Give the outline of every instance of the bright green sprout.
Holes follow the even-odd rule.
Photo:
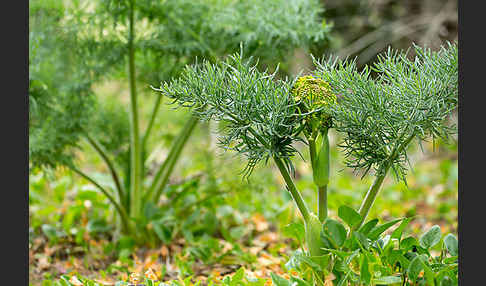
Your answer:
[[[291,90],[295,101],[299,103],[298,107],[302,113],[310,113],[305,117],[306,125],[305,132],[307,137],[315,137],[316,131],[331,128],[331,117],[328,111],[329,107],[337,103],[337,98],[331,91],[329,83],[319,78],[315,78],[309,74],[308,76],[299,77]]]

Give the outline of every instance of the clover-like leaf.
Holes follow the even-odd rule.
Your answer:
[[[425,247],[423,248],[428,249],[436,245],[440,241],[441,237],[441,230],[439,226],[438,225],[434,225],[425,233],[421,236],[419,240],[420,246]]]

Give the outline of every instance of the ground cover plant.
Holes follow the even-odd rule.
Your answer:
[[[205,285],[209,278],[215,282],[231,275],[242,266],[248,279],[271,280],[271,272],[288,279],[290,275],[300,277],[295,270],[286,270],[285,264],[300,246],[291,229],[303,228],[300,217],[287,193],[281,189],[283,182],[277,170],[258,165],[249,182],[243,181],[236,176],[245,163],[230,156],[215,156],[213,164],[226,167],[217,171],[216,187],[232,191],[217,194],[197,207],[189,205],[211,191],[201,188],[204,184],[190,184],[188,196],[178,201],[179,206],[174,209],[187,209],[179,220],[174,222],[195,233],[205,233],[215,239],[194,236],[193,240],[179,232],[169,232],[175,238],[164,242],[162,246],[148,249],[130,246],[122,250],[122,244],[112,242],[110,238],[113,232],[109,223],[112,215],[103,195],[88,181],[67,172],[60,173],[54,180],[45,174],[33,175],[30,180],[30,223],[29,266],[30,282],[34,285],[57,285],[61,275],[91,280],[102,285],[113,285],[118,281],[128,281],[129,274],[135,272],[143,275],[151,267],[159,280],[169,284],[171,280],[185,279],[190,276],[193,283],[200,281]],[[407,176],[408,187],[390,177],[386,179],[369,216],[385,221],[404,216],[413,217],[403,233],[403,237],[412,236],[417,238],[435,224],[440,225],[443,233],[457,233],[457,163],[454,146],[436,144],[434,151],[430,142],[423,144],[423,153],[418,145],[413,144],[408,153],[415,169]],[[329,217],[338,216],[337,209],[344,204],[358,208],[360,199],[366,191],[366,184],[372,184],[371,176],[358,181],[350,170],[342,170],[343,156],[335,150],[335,134],[331,132],[330,140],[332,167],[330,171],[329,200]],[[310,206],[315,205],[315,187],[312,181],[312,173],[305,162],[295,164],[295,183]],[[204,156],[199,155],[206,147],[188,148],[187,155],[194,159],[191,163],[182,162],[180,171],[176,173],[176,179],[183,178],[207,162]],[[193,135],[196,140],[205,138],[205,132],[197,132]],[[198,212],[197,220],[187,220],[187,215]],[[204,220],[214,212],[216,220]],[[227,234],[218,234],[218,229],[227,229]],[[47,229],[49,236],[42,233],[41,228]],[[72,220],[79,212],[82,218]],[[179,118],[184,119],[184,114],[178,112]],[[434,248],[432,254],[439,255]],[[308,154],[302,153],[307,160]]]
[[[304,221],[304,235],[308,252],[300,258],[312,269],[309,283],[325,284],[327,277],[335,277],[339,286],[349,282],[371,284],[416,283],[419,271],[424,270],[423,283],[432,284],[457,282],[457,239],[449,235],[438,260],[427,251],[441,240],[440,228],[434,227],[421,237],[419,255],[408,255],[409,248],[400,248],[401,231],[394,235],[399,244],[398,249],[393,249],[393,242],[388,250],[394,253],[394,260],[384,262],[367,252],[370,245],[377,245],[379,255],[388,246],[389,236],[386,243],[377,241],[381,233],[402,219],[378,225],[378,220],[365,221],[388,172],[392,171],[398,180],[405,180],[408,160],[407,147],[415,139],[422,141],[430,138],[447,140],[454,130],[446,120],[457,105],[457,45],[449,44],[436,52],[415,46],[416,57],[410,60],[405,53],[390,50],[373,65],[357,71],[354,61],[314,61],[317,68],[313,75],[293,80],[275,79],[275,75],[259,71],[239,54],[217,64],[205,63],[188,67],[179,78],[161,85],[159,91],[181,106],[190,107],[200,119],[222,121],[222,135],[220,143],[224,148],[234,150],[246,156],[249,161],[243,173],[248,177],[258,162],[274,160]],[[346,165],[366,175],[373,169],[375,177],[358,211],[342,205],[338,211],[339,217],[350,227],[348,232],[340,222],[327,217],[327,186],[329,182],[329,147],[327,131],[333,127],[344,136],[341,147],[347,158]],[[298,141],[308,146],[318,201],[318,216],[310,211],[291,177],[293,166],[292,158],[299,152],[294,145]],[[358,274],[350,267],[358,256],[359,261]],[[443,261],[443,249],[447,250],[452,257]],[[286,284],[275,277],[274,283],[282,286]],[[381,269],[387,262],[391,265],[388,271]],[[417,252],[417,244],[412,243],[412,248]],[[434,262],[434,272],[429,265]],[[401,223],[402,231],[407,223]],[[372,78],[371,72],[378,74]],[[392,276],[396,271],[400,276]]]
[[[324,39],[328,29],[320,18],[321,9],[317,1],[249,1],[244,3],[224,1],[159,1],[119,1],[30,1],[29,106],[29,154],[32,173],[39,169],[66,167],[90,182],[107,197],[116,214],[115,221],[122,234],[129,235],[138,243],[154,243],[163,239],[167,226],[159,212],[160,200],[182,151],[198,121],[190,115],[180,134],[175,137],[165,160],[152,169],[146,161],[152,156],[149,142],[154,142],[154,126],[162,101],[162,94],[156,96],[143,129],[140,106],[140,100],[153,100],[149,97],[140,97],[145,93],[150,93],[149,84],[155,84],[178,74],[185,64],[195,62],[197,57],[216,60],[238,49],[240,41],[245,43],[245,51],[262,59],[262,64],[271,67],[273,62],[287,55],[296,47],[304,47],[316,41]],[[114,79],[128,82],[128,109],[124,108],[120,101],[101,102],[94,86]],[[111,179],[107,182],[97,179],[79,166],[79,150],[85,151],[86,144],[97,153]],[[272,17],[278,13],[283,17]],[[249,9],[255,13],[245,13]],[[205,19],[213,19],[210,24]]]

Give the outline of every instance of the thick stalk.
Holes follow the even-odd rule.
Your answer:
[[[122,223],[123,232],[125,233],[129,233],[128,218],[126,213],[124,209],[122,208],[111,194],[97,182],[89,176],[80,170],[73,166],[73,165],[70,164],[66,166],[82,177],[89,181],[99,189],[108,199],[114,206],[117,212],[119,213]]]
[[[319,221],[323,222],[327,217],[328,208],[327,205],[327,187],[329,182],[330,162],[330,155],[328,133],[328,129],[326,129],[321,132],[316,144],[315,139],[309,139],[309,151],[310,151],[314,182],[318,189],[318,205],[317,209]],[[319,149],[317,151],[317,144]]]
[[[120,182],[119,177],[116,171],[112,162],[107,155],[106,150],[104,150],[103,146],[100,144],[86,133],[85,136],[88,142],[98,153],[107,166],[114,182],[115,184],[119,199],[121,203],[125,206],[124,202],[125,200],[124,190]]]
[[[328,212],[327,201],[327,185],[320,187],[318,187],[318,217],[321,222],[325,222],[324,221],[327,217]]]
[[[375,177],[375,179],[372,185],[369,189],[361,205],[359,211],[360,216],[361,214],[361,219],[360,223],[355,226],[354,229],[357,229],[362,226],[369,212],[369,211],[375,200],[379,190],[383,182],[389,167],[385,166],[381,171],[379,175]]]
[[[191,134],[195,126],[197,125],[198,119],[195,115],[191,115],[190,119],[186,123],[183,129],[179,134],[174,144],[171,149],[169,154],[165,161],[158,171],[147,193],[147,199],[154,191],[156,192],[154,198],[155,202],[158,202],[161,194],[167,182],[180,155],[182,150]]]
[[[138,111],[135,78],[135,66],[134,29],[134,0],[130,0],[129,17],[129,35],[128,39],[129,73],[130,97],[130,118],[131,128],[130,132],[131,154],[131,169],[130,176],[131,188],[130,186],[131,193],[130,208],[131,216],[138,217],[141,210],[141,200],[142,192],[141,188],[142,168],[142,163],[139,132]]]
[[[315,139],[308,139],[309,152],[310,156],[311,164],[313,166],[315,161],[316,155],[317,157],[316,150],[316,144]]]
[[[375,200],[381,186],[388,171],[396,157],[405,149],[414,137],[413,132],[402,144],[396,145],[387,161],[383,165],[380,169],[378,174],[375,179],[372,185],[366,194],[361,206],[360,207],[359,212],[361,216],[361,222],[355,226],[354,229],[357,229],[362,226]]]
[[[310,217],[310,213],[300,193],[297,189],[292,180],[284,164],[280,158],[274,157],[274,160],[278,168],[286,183],[288,189],[303,218],[306,223],[308,222]]]

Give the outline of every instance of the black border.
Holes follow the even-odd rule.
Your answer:
[[[485,48],[483,44],[484,32],[484,11],[478,4],[476,8],[470,4],[482,2],[466,1],[458,1],[459,77],[459,138],[458,151],[459,155],[458,168],[459,173],[458,194],[459,199],[458,204],[459,276],[459,285],[486,285],[484,281],[484,263],[482,258],[485,247],[486,237],[484,233],[485,225],[484,221],[486,208],[484,199],[479,197],[485,193],[484,184],[481,179],[485,179],[484,168],[480,164],[485,160],[479,156],[483,154],[485,146],[483,138],[485,118],[485,105],[479,101],[484,97],[485,88],[484,67],[484,59]],[[473,86],[474,82],[478,86]]]
[[[2,134],[0,138],[2,155],[1,159],[1,175],[0,200],[1,210],[0,217],[1,221],[0,230],[2,241],[2,252],[1,259],[3,263],[1,268],[2,278],[2,284],[9,285],[28,285],[28,268],[29,262],[28,235],[29,223],[28,200],[28,30],[28,1],[10,1],[3,4],[0,17],[2,58],[1,62],[2,72],[1,89],[2,101],[0,113],[0,122],[2,122]]]

